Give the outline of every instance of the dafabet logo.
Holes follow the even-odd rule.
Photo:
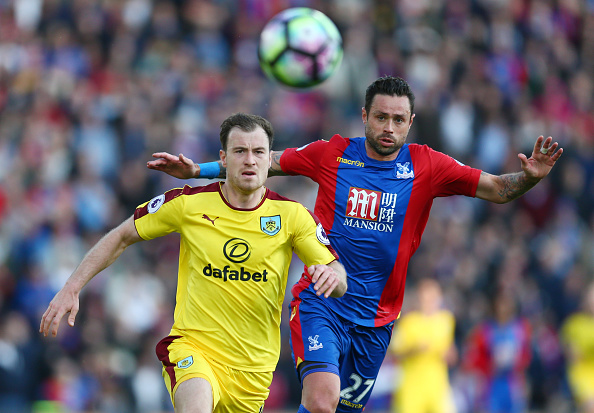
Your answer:
[[[238,269],[233,268],[229,265],[222,266],[224,268],[218,268],[210,263],[203,268],[203,274],[207,277],[211,277],[214,279],[220,279],[224,282],[229,281],[241,281],[268,282],[268,272],[266,269],[257,271],[250,271],[242,266]],[[231,262],[236,264],[243,263],[249,259],[251,255],[252,249],[250,245],[247,241],[240,238],[232,238],[225,243],[223,247],[223,255]]]

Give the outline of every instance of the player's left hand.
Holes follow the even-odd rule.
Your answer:
[[[189,179],[197,177],[198,174],[197,167],[191,159],[186,157],[181,153],[177,156],[175,156],[166,152],[157,152],[152,155],[155,160],[149,161],[147,163],[147,168],[164,172],[176,178],[183,179]]]
[[[528,178],[538,180],[544,178],[550,171],[562,154],[564,149],[559,148],[558,142],[553,142],[552,136],[545,139],[541,134],[536,140],[532,154],[530,158],[528,158],[522,153],[518,154],[518,157],[521,161],[521,167]]]
[[[74,325],[76,316],[79,310],[79,291],[69,287],[67,283],[55,296],[42,316],[39,332],[46,336],[50,333],[54,338],[57,334],[60,323],[65,314],[69,314],[68,319],[68,323],[72,328]]]
[[[319,297],[323,294],[325,298],[328,298],[340,282],[340,278],[334,269],[327,265],[319,264],[317,265],[312,265],[308,267],[308,271],[311,277],[311,280],[314,285],[314,289]]]

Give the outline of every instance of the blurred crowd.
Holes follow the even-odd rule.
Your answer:
[[[519,366],[524,382],[517,385],[527,411],[577,412],[566,374],[568,359],[561,331],[566,319],[580,310],[587,287],[594,279],[594,0],[0,0],[0,412],[145,412],[172,411],[153,346],[170,331],[174,306],[179,238],[175,235],[130,247],[116,263],[84,288],[76,327],[62,325],[57,338],[42,338],[38,332],[41,314],[88,249],[105,233],[134,212],[135,207],[168,189],[184,185],[203,185],[205,180],[183,182],[145,167],[153,152],[182,153],[197,162],[218,159],[220,122],[238,110],[263,115],[275,126],[277,151],[337,134],[362,137],[361,109],[366,86],[379,75],[392,74],[408,79],[416,95],[416,114],[409,141],[428,145],[470,165],[494,174],[519,171],[518,153],[530,154],[538,135],[552,136],[565,151],[550,175],[520,200],[502,206],[464,197],[437,199],[423,240],[409,268],[404,313],[415,307],[413,291],[420,278],[436,278],[443,289],[444,305],[456,316],[455,345],[460,357],[449,369],[458,412],[490,411],[481,402],[481,386],[490,372],[476,360],[477,329],[494,317],[493,298],[503,293],[527,330],[525,354]],[[338,71],[320,87],[296,93],[264,78],[257,60],[258,33],[271,16],[291,6],[309,6],[325,12],[338,25],[344,40],[344,59]],[[287,318],[282,323],[283,349],[266,409],[297,409],[301,392],[291,362]],[[267,186],[312,208],[317,186],[302,177],[273,177]],[[386,375],[367,411],[388,410],[392,390],[397,387],[398,359],[386,359]],[[295,261],[288,282],[297,280],[302,267]]]

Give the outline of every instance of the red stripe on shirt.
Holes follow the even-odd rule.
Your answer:
[[[302,301],[296,296],[291,303],[291,312],[292,310],[290,321],[291,339],[295,365],[297,368],[299,363],[298,359],[304,360],[304,348],[302,336],[302,331],[299,310],[299,305]]]
[[[335,204],[336,184],[339,164],[337,158],[342,156],[350,143],[350,139],[341,137],[340,135],[334,135],[331,140],[339,141],[337,143],[333,142],[333,152],[328,150],[328,141],[319,140],[300,148],[290,148],[285,150],[280,160],[280,164],[283,171],[291,175],[302,175],[310,178],[314,181],[319,184],[318,193],[323,192],[330,195],[322,197],[317,196],[315,206],[315,212],[328,235],[333,226]]]
[[[392,320],[395,314],[400,314],[402,306],[406,281],[407,269],[412,256],[419,246],[429,217],[434,197],[456,195],[475,196],[481,171],[467,166],[460,166],[451,157],[435,151],[424,145],[409,145],[410,154],[415,170],[415,176],[419,177],[424,176],[429,182],[414,181],[402,229],[401,240],[412,240],[412,242],[400,242],[397,257],[378,304],[378,309],[374,322],[375,326],[381,326]],[[422,162],[428,155],[430,162]],[[431,193],[427,193],[427,188],[431,188]],[[379,316],[379,314],[389,314],[386,316]]]
[[[164,204],[176,198],[181,195],[192,195],[203,192],[215,192],[219,191],[219,182],[216,182],[205,186],[193,187],[186,185],[182,188],[175,188],[165,192],[165,199],[163,203]],[[148,214],[148,208],[150,201],[145,205],[137,208],[134,213],[134,220],[138,219]]]

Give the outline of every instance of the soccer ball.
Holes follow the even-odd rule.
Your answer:
[[[308,88],[319,84],[325,80],[334,72],[341,62],[343,54],[341,35],[334,23],[324,14],[320,11],[305,7],[297,7],[285,10],[274,16],[266,25],[261,33],[258,51],[259,62],[264,72],[270,78],[290,87],[299,88]]]

